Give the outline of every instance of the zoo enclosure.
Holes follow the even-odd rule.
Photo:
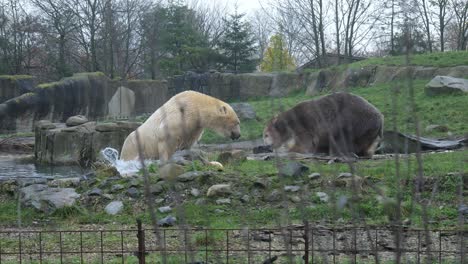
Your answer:
[[[0,263],[213,263],[273,263],[279,256],[289,263],[350,263],[385,263],[399,259],[403,262],[422,263],[465,263],[467,230],[433,230],[409,229],[402,227],[385,228],[343,227],[337,228],[311,227],[307,224],[284,228],[264,229],[199,229],[195,228],[145,229],[139,221],[136,229],[106,230],[29,231],[0,231]]]

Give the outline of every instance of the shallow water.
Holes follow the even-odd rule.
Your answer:
[[[89,172],[91,170],[78,166],[58,166],[38,165],[34,164],[33,156],[27,155],[20,155],[14,154],[0,153],[0,180],[15,178],[53,178],[76,177],[83,175]]]

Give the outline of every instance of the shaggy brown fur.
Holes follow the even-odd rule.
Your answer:
[[[353,153],[359,156],[372,156],[382,136],[383,130],[383,116],[380,111],[363,98],[353,94],[340,92],[329,95],[313,100],[303,102],[286,111],[269,121],[264,130],[263,136],[265,143],[276,149],[282,147],[286,147],[290,152],[307,153],[328,153],[334,155],[351,155]]]

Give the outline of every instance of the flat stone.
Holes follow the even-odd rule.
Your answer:
[[[91,190],[88,194],[88,196],[101,196],[103,193],[101,189],[99,188],[95,188]]]
[[[48,180],[44,178],[33,178],[27,179],[29,178],[22,178],[24,179],[19,179],[18,182],[19,186],[25,187],[36,184],[47,184]]]
[[[157,183],[150,186],[150,190],[151,194],[159,194],[163,192],[164,191],[164,187],[165,183],[164,181],[161,181]]]
[[[47,184],[50,186],[59,187],[78,187],[80,183],[80,177],[74,177],[70,178],[61,178],[53,180]]]
[[[219,154],[217,160],[223,164],[246,161],[245,160],[247,159],[247,155],[245,151],[241,150],[234,150],[230,151],[226,151]]]
[[[232,193],[231,186],[230,184],[217,184],[210,187],[209,188],[207,192],[207,196],[209,197],[220,196],[228,195]]]
[[[110,215],[115,215],[121,212],[124,206],[122,201],[111,201],[105,208],[105,212]]]
[[[164,207],[159,207],[158,210],[160,213],[166,213],[172,211],[172,210],[171,206],[162,206]]]
[[[88,122],[88,120],[85,116],[79,115],[75,115],[77,116],[72,116],[67,119],[66,121],[66,125],[67,127],[71,127],[81,125]]]
[[[351,178],[353,176],[352,173],[346,172],[342,173],[340,173],[338,177],[338,179],[349,178]]]
[[[300,190],[300,186],[290,185],[292,186],[284,186],[284,190],[287,192],[298,192]]]
[[[132,131],[137,129],[142,123],[140,122],[121,121],[120,121],[117,121],[116,124],[117,124],[119,128],[125,129],[132,130]]]
[[[281,200],[282,198],[281,192],[279,190],[275,189],[276,190],[273,190],[266,196],[265,200],[269,202],[276,202]]]
[[[37,209],[47,213],[53,212],[56,209],[73,206],[76,202],[76,200],[80,198],[80,194],[76,193],[75,189],[71,188],[51,188],[44,184],[34,184],[29,186],[21,188],[19,191],[19,193],[22,198],[22,202],[27,206],[31,206]]]
[[[110,191],[113,192],[111,193],[117,192],[124,189],[125,187],[121,184],[116,184],[112,186]]]
[[[202,176],[207,175],[211,175],[211,173],[196,171],[191,171],[182,174],[178,176],[177,177],[177,181],[183,182],[187,182],[192,181]]]
[[[308,179],[311,180],[316,180],[320,178],[321,176],[321,174],[316,172],[314,173],[313,173],[309,175],[308,174]]]
[[[129,184],[129,187],[141,187],[142,185],[142,181],[139,179],[132,179]]]
[[[217,205],[227,205],[231,204],[231,199],[229,198],[226,198],[222,199],[217,199],[216,202]]]

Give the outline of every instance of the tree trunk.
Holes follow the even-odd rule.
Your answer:
[[[338,17],[339,17],[338,9],[339,0],[335,0],[335,22],[336,34],[337,52],[337,65],[341,64],[340,63],[340,34],[339,25],[339,21]]]

